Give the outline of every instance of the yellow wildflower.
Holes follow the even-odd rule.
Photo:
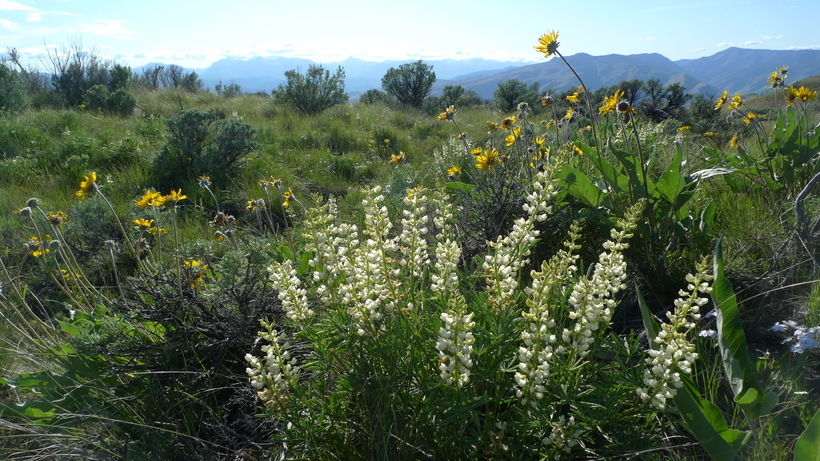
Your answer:
[[[147,190],[142,196],[140,200],[135,200],[134,205],[142,209],[151,206],[161,206],[165,201],[165,199],[160,192]]]
[[[179,201],[183,200],[187,198],[187,196],[182,194],[180,189],[176,190],[176,191],[172,189],[169,194],[163,197],[164,202],[169,202],[175,205]]]
[[[511,134],[505,137],[506,146],[510,146],[514,145],[517,139],[519,138],[520,134],[520,127],[514,127]]]
[[[456,110],[454,105],[450,105],[445,111],[438,115],[438,120],[442,120],[443,121],[448,120],[452,120],[454,117]]]
[[[536,45],[535,48],[538,52],[543,53],[545,58],[548,58],[557,53],[559,43],[557,40],[560,34],[556,31],[552,30],[542,35],[538,40],[540,45]]]
[[[153,219],[149,220],[141,218],[139,219],[134,219],[133,222],[134,226],[138,227],[139,228],[150,228],[152,225],[154,221]]]
[[[402,151],[397,155],[392,155],[391,158],[390,163],[398,164],[399,163],[403,163],[406,157],[405,153]]]
[[[578,87],[574,92],[566,97],[566,99],[570,102],[574,104],[577,104],[580,100],[580,95],[583,91],[583,87]]]
[[[482,155],[478,155],[476,158],[477,162],[475,167],[479,169],[490,169],[496,164],[500,161],[498,149],[493,148],[487,151]]]
[[[747,125],[752,123],[753,120],[759,116],[755,113],[750,111],[746,114],[745,115],[743,120]]]
[[[573,107],[569,107],[566,113],[563,118],[565,120],[570,120],[572,119],[574,114],[574,110]]]
[[[483,154],[483,149],[479,147],[475,147],[477,148],[473,148],[470,152],[470,154],[475,156]]]
[[[64,224],[68,221],[68,217],[62,210],[57,212],[46,212],[47,219],[51,225],[57,226]]]
[[[85,196],[96,191],[98,187],[96,183],[97,177],[96,173],[92,171],[89,175],[85,176],[83,181],[80,184],[80,189],[74,194],[79,198],[85,198]]]
[[[735,135],[729,142],[730,147],[737,149],[739,148],[739,142],[740,138],[739,135]]]
[[[284,199],[282,205],[284,207],[288,207],[290,204],[292,198],[293,200],[293,193],[290,187],[288,190],[283,193],[283,197]]]
[[[692,127],[687,125],[688,126],[682,126],[678,128],[677,129],[678,132],[684,133],[689,131],[693,128]]]
[[[553,97],[550,93],[546,95],[541,97],[541,100],[542,106],[548,107],[552,105],[553,101]]]
[[[731,103],[729,104],[728,109],[732,110],[734,109],[738,109],[742,103],[742,98],[740,94],[736,93],[733,98]]]
[[[619,88],[613,95],[605,98],[603,106],[599,108],[599,112],[601,115],[605,115],[615,111],[618,103],[624,96],[624,92]]]
[[[507,117],[503,120],[502,121],[501,125],[501,129],[506,131],[510,129],[510,128],[517,120],[515,116],[509,116],[511,117]]]
[[[462,171],[462,168],[458,166],[453,166],[447,170],[447,173],[449,177],[453,177],[454,176]]]
[[[802,86],[796,90],[796,99],[803,102],[811,101],[815,101],[817,96],[817,91],[813,91],[806,87]]]
[[[719,135],[719,133],[710,131],[708,132],[706,132],[702,135],[709,137],[715,137]]]
[[[488,128],[488,133],[491,133],[497,131],[499,128],[498,124],[494,122],[490,121],[488,121],[487,120],[486,125]]]
[[[715,110],[718,110],[722,108],[725,104],[728,98],[728,91],[724,91],[718,99],[714,107]]]

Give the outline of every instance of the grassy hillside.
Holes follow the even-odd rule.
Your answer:
[[[390,104],[346,103],[308,117],[266,95],[217,96],[208,92],[132,90],[138,99],[135,114],[124,118],[86,107],[29,110],[0,117],[0,405],[0,453],[11,459],[421,459],[791,459],[796,442],[820,407],[817,363],[819,318],[817,192],[800,195],[818,173],[815,101],[806,101],[787,111],[769,95],[745,101],[741,111],[770,109],[784,129],[769,133],[753,119],[728,121],[706,101],[710,123],[692,127],[674,119],[652,124],[611,94],[596,108],[585,97],[503,113],[484,105],[428,112]],[[820,77],[797,83],[816,89]]]

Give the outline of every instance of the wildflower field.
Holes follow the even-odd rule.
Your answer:
[[[648,120],[620,87],[596,96],[583,82],[564,94],[543,92],[538,103],[520,103],[511,113],[486,104],[412,108],[388,102],[346,103],[305,115],[262,95],[147,90],[136,93],[137,113],[125,116],[83,108],[41,108],[0,115],[0,457],[5,459],[240,460],[328,459],[359,460],[563,459],[568,460],[820,460],[820,252],[816,247],[820,212],[816,82],[790,85],[787,68],[777,68],[766,79],[773,92],[751,100],[724,92],[704,105],[713,124]],[[536,42],[535,51],[573,66],[559,51],[558,32],[547,32]]]

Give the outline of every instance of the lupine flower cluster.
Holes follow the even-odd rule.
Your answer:
[[[404,199],[404,204],[409,208],[403,209],[402,232],[399,238],[402,244],[401,250],[405,257],[401,261],[401,265],[409,267],[410,275],[415,279],[420,279],[425,269],[429,264],[428,246],[425,238],[428,232],[428,218],[425,212],[427,198],[422,187],[418,186],[415,188],[409,189]]]
[[[363,232],[365,239],[361,246],[356,249],[355,256],[352,260],[352,271],[349,283],[342,284],[340,290],[343,295],[342,302],[349,306],[349,312],[353,319],[359,335],[369,334],[374,335],[384,327],[381,323],[385,313],[391,313],[400,299],[392,292],[395,288],[391,281],[399,275],[395,262],[395,256],[398,250],[397,237],[390,237],[391,224],[386,206],[381,203],[385,200],[379,185],[367,191],[363,204],[365,208],[365,228]]]
[[[259,321],[265,330],[259,332],[259,337],[268,342],[260,348],[265,355],[261,361],[251,354],[246,354],[245,358],[249,365],[246,372],[250,379],[250,384],[254,388],[267,409],[273,411],[282,411],[288,398],[290,388],[298,380],[298,369],[295,365],[295,361],[291,356],[289,343],[284,332],[278,332],[269,322]]]
[[[554,316],[550,308],[564,291],[564,286],[576,269],[575,265],[579,257],[574,251],[581,247],[577,243],[581,228],[577,223],[573,223],[570,228],[569,238],[565,243],[565,248],[561,250],[549,260],[542,263],[541,271],[532,271],[532,284],[527,289],[528,298],[526,302],[529,309],[521,314],[528,321],[521,335],[522,344],[519,348],[518,358],[519,362],[518,369],[515,374],[516,395],[524,405],[529,404],[534,407],[544,397],[545,383],[550,373],[550,360],[553,356],[556,337],[552,330],[556,324]]]
[[[335,197],[330,197],[325,205],[307,210],[306,230],[303,235],[306,239],[305,250],[313,255],[308,264],[313,268],[313,281],[317,283],[317,292],[322,303],[327,306],[340,301],[340,292],[335,288],[345,279],[352,267],[350,259],[352,251],[358,247],[358,229],[354,224],[339,223]]]
[[[461,294],[449,298],[447,310],[440,315],[443,324],[439,331],[439,336],[436,346],[439,358],[439,366],[441,377],[447,384],[462,387],[469,381],[470,369],[473,364],[472,360],[473,346],[475,339],[471,330],[475,325],[472,313],[467,313],[467,302]]]
[[[643,380],[646,387],[637,389],[637,394],[644,402],[648,402],[657,409],[662,410],[666,407],[666,401],[674,397],[683,384],[680,373],[691,374],[693,364],[697,357],[694,346],[688,339],[689,333],[696,327],[696,323],[701,317],[699,313],[701,307],[708,303],[708,299],[699,295],[711,293],[710,281],[714,278],[707,273],[707,264],[705,260],[698,266],[696,275],[688,274],[686,278],[688,283],[687,290],[680,290],[680,297],[674,301],[675,308],[666,314],[670,322],[661,325],[661,330],[655,339],[653,347],[648,351],[647,364]]]
[[[583,430],[579,429],[573,415],[568,418],[561,414],[557,419],[553,417],[550,434],[541,441],[546,445],[553,447],[555,455],[553,459],[561,459],[562,454],[570,453],[573,447],[578,445]]]
[[[274,289],[278,291],[278,299],[282,302],[282,306],[288,318],[296,322],[302,322],[307,320],[313,316],[314,312],[309,306],[307,296],[307,291],[301,287],[301,281],[297,276],[297,272],[291,261],[287,260],[283,262],[275,262],[268,267],[269,277],[272,283]]]
[[[625,287],[624,282],[626,278],[626,263],[622,253],[628,246],[627,240],[632,236],[631,232],[636,226],[644,205],[642,201],[632,206],[627,212],[624,219],[619,220],[619,228],[611,229],[611,239],[602,245],[608,251],[600,255],[591,278],[582,275],[575,285],[569,298],[570,310],[569,318],[575,321],[572,327],[562,331],[562,342],[570,345],[569,350],[578,358],[582,358],[588,353],[595,338],[595,334],[600,327],[610,323],[616,302],[613,297]],[[567,347],[563,345],[557,349],[561,352],[567,352]]]
[[[556,185],[557,181],[554,177],[555,165],[546,164],[542,170],[537,173],[533,185],[533,190],[527,195],[526,202],[523,207],[528,214],[526,218],[518,218],[514,223],[513,228],[509,234],[489,243],[491,249],[490,254],[486,255],[483,265],[483,270],[487,278],[487,291],[490,303],[495,310],[502,310],[511,303],[518,285],[519,270],[527,264],[531,246],[539,235],[539,231],[535,227],[535,223],[544,221],[552,209],[550,203],[557,193]]]

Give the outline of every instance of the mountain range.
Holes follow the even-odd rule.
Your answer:
[[[820,74],[820,50],[761,50],[732,47],[707,57],[673,61],[658,53],[594,56],[583,53],[565,56],[590,91],[631,79],[646,80],[657,77],[663,84],[680,83],[691,93],[703,93],[712,96],[724,90],[745,95],[765,93],[768,76],[778,67],[789,66],[787,83]],[[432,67],[438,78],[432,94],[439,93],[445,85],[460,85],[479,94],[483,98],[491,100],[499,82],[517,79],[529,85],[537,81],[541,89],[561,92],[578,85],[578,81],[563,61],[556,58],[540,63],[524,63],[518,62],[480,59],[465,59],[423,60]],[[270,91],[285,81],[284,72],[295,69],[302,71],[317,63],[307,59],[272,56],[246,59],[227,57],[204,69],[194,69],[207,87],[213,87],[220,82],[224,84],[237,83],[246,92]],[[376,62],[349,58],[341,62],[320,63],[324,68],[333,71],[339,66],[345,70],[345,88],[354,100],[365,90],[381,87],[381,79],[388,69],[414,60]]]

